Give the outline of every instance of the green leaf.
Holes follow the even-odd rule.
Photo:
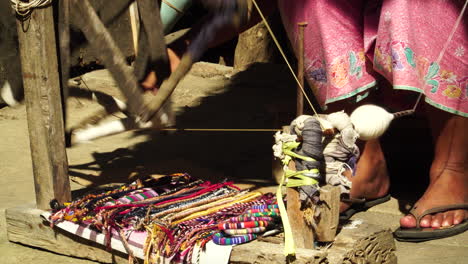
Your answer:
[[[428,80],[426,83],[432,86],[431,93],[436,93],[439,87],[439,82],[436,80]]]
[[[414,61],[414,53],[411,49],[407,47],[408,48],[405,48],[404,52],[406,56],[407,61],[413,68],[417,66],[416,65]]]
[[[351,75],[357,74],[356,73],[356,65],[357,59],[354,53],[355,52],[350,52],[349,57],[349,61],[351,68],[350,66],[351,71]]]
[[[358,66],[356,70],[357,74],[357,79],[360,79],[361,78],[363,74],[362,72],[362,68],[360,65],[359,68]]]
[[[427,75],[425,77],[426,80],[429,80],[435,77],[437,74],[440,68],[440,67],[437,62],[432,62],[430,66],[429,67]]]

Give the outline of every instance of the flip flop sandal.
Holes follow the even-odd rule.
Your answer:
[[[345,212],[340,213],[339,220],[341,221],[345,221],[352,217],[356,213],[365,211],[372,207],[385,202],[389,201],[391,197],[389,193],[388,195],[385,196],[380,198],[368,200],[364,198],[360,199],[353,199],[355,198],[347,199],[342,199],[343,202],[350,202],[352,203],[351,207],[344,211]]]
[[[432,228],[424,228],[420,227],[420,221],[425,215],[443,212],[451,210],[455,210],[464,209],[468,210],[468,204],[455,204],[453,205],[443,206],[437,207],[424,211],[422,214],[418,215],[415,213],[416,207],[413,207],[409,213],[411,215],[416,218],[416,228],[404,228],[400,227],[394,232],[394,236],[398,241],[409,242],[421,242],[430,240],[443,238],[453,236],[465,232],[468,228],[468,221],[466,218],[462,223],[448,227]]]

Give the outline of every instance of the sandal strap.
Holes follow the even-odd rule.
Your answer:
[[[354,198],[348,197],[350,198],[342,198],[341,201],[342,202],[346,203],[361,204],[366,202],[367,201],[366,198]]]
[[[416,218],[416,227],[420,229],[420,220],[425,216],[431,214],[443,212],[451,210],[464,210],[462,209],[468,210],[468,204],[451,204],[453,205],[448,205],[435,207],[424,211],[420,214],[418,215],[416,212],[417,206],[415,206],[410,210],[409,214]]]

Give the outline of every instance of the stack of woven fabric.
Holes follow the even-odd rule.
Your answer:
[[[149,263],[155,263],[162,258],[179,263],[188,263],[192,261],[194,252],[199,252],[208,242],[212,241],[219,245],[235,245],[250,241],[269,230],[277,228],[280,224],[279,215],[275,197],[272,193],[264,194],[258,192],[242,191],[231,182],[215,183],[195,179],[187,174],[175,174],[142,180],[114,188],[102,189],[83,196],[61,207],[55,207],[49,219],[52,225],[66,221],[70,221],[110,236],[117,233],[125,243],[131,232],[146,232],[146,237],[143,248],[145,260]],[[133,252],[128,252],[131,257]]]

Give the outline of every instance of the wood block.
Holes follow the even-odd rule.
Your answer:
[[[39,216],[45,211],[34,209],[35,205],[31,204],[20,207],[10,208],[5,211],[7,230],[7,236],[9,241],[47,250],[64,255],[83,258],[104,263],[128,263],[127,257],[123,254],[119,252],[110,252],[103,246],[94,242],[84,239],[57,228],[50,228],[47,222]]]
[[[7,209],[5,213],[6,217],[8,239],[11,241],[47,250],[65,255],[89,259],[103,263],[128,263],[126,256],[116,252],[107,252],[103,246],[72,235],[64,231],[50,228],[40,217],[42,210],[32,209],[35,205],[30,205]],[[397,263],[395,253],[395,245],[391,231],[372,224],[363,223],[352,229],[342,229],[331,246],[316,250],[310,249],[297,248],[295,263],[329,264],[346,264],[375,263],[392,264]],[[257,240],[246,244],[235,246],[231,254],[230,263],[259,264],[288,263],[283,253],[284,244],[277,242],[282,240],[268,239],[275,242],[269,242]]]
[[[317,225],[317,229],[315,230],[316,240],[323,242],[329,242],[334,241],[337,232],[339,220],[340,196],[341,192],[339,187],[337,186],[326,185],[320,189],[320,204],[318,205],[320,210],[320,216]]]
[[[287,188],[287,212],[289,220],[293,234],[294,242],[297,248],[303,248],[310,249],[314,248],[314,231],[312,226],[307,225],[304,219],[304,214],[300,207],[301,207],[301,202],[299,198],[299,192],[294,188]]]

